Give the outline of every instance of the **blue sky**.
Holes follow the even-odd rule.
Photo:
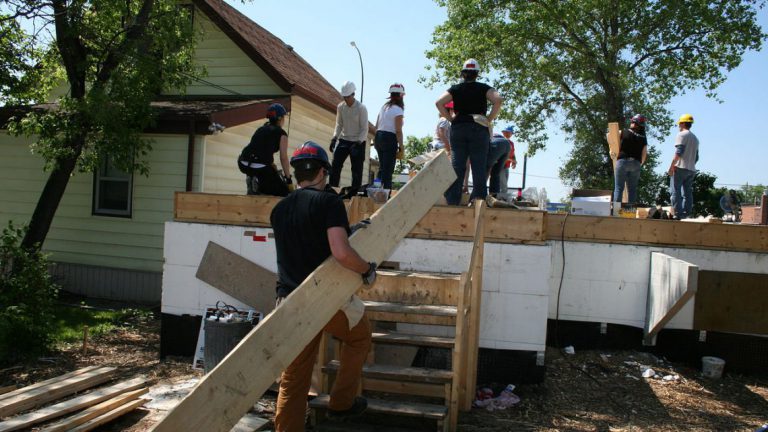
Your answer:
[[[446,19],[446,12],[430,0],[399,0],[355,2],[336,0],[284,0],[277,3],[231,3],[242,12],[290,45],[337,88],[347,79],[356,82],[360,97],[361,71],[357,52],[349,43],[355,41],[362,54],[365,79],[362,95],[372,123],[386,98],[389,85],[394,82],[402,82],[406,88],[404,134],[419,136],[432,135],[437,119],[434,102],[446,88],[425,89],[418,81],[419,76],[427,74],[425,67],[429,63],[424,54],[431,46],[431,35],[434,27]],[[741,65],[729,74],[728,81],[717,91],[723,103],[705,97],[702,90],[674,98],[669,107],[675,118],[684,113],[691,113],[696,121],[693,128],[701,143],[701,157],[698,168],[717,176],[718,185],[735,187],[745,183],[768,185],[768,141],[761,125],[768,120],[768,54],[764,51],[747,53]],[[529,159],[526,186],[545,187],[550,201],[558,201],[570,191],[556,176],[570,148],[557,124],[552,124],[549,143],[546,150]],[[673,142],[677,129],[670,129],[664,140],[649,143],[661,149],[659,172],[666,169],[673,155]],[[521,163],[510,175],[510,186],[518,186],[521,180],[522,168]],[[758,20],[764,31],[768,26],[768,9],[759,11]],[[525,150],[526,143],[516,141],[519,156]],[[328,137],[317,137],[321,142]]]

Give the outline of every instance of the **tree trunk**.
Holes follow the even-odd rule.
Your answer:
[[[64,159],[58,160],[56,166],[50,174],[33,213],[26,233],[22,242],[22,247],[27,250],[32,251],[40,250],[49,230],[60,202],[63,196],[84,144],[84,137],[75,137],[71,147],[75,150],[73,155]]]

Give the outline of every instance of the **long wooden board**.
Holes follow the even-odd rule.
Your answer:
[[[757,334],[768,335],[768,284],[768,274],[712,271],[699,271],[699,288],[696,295],[694,314],[694,329],[701,330]]]
[[[122,393],[132,391],[146,384],[146,377],[139,377],[127,381],[121,382],[111,386],[98,389],[84,395],[80,396],[22,415],[13,417],[5,421],[0,423],[0,432],[8,432],[30,427],[35,424],[54,418],[63,416],[70,413],[104,401]]]
[[[227,224],[234,223],[238,225],[270,227],[270,216],[273,206],[279,201],[280,197],[267,196],[212,194],[185,192],[176,192],[174,196],[175,203],[174,208],[174,219],[178,221],[205,223]]]
[[[647,303],[646,323],[644,330],[644,335],[646,344],[652,344],[655,336],[696,293],[698,284],[698,266],[662,253],[652,252]]]
[[[228,432],[271,384],[278,375],[320,331],[327,322],[362,284],[360,275],[345,269],[331,257],[320,266],[283,302],[230,352],[162,421],[155,425],[154,431],[202,430],[212,432]],[[444,151],[431,161],[385,205],[371,217],[371,224],[367,229],[359,230],[350,238],[351,245],[367,260],[381,262],[388,257],[400,241],[424,215],[455,178],[455,174]]]
[[[0,403],[0,417],[5,417],[29,409],[94,386],[112,379],[116,369],[112,367],[102,367],[57,382],[22,393],[10,398],[3,399]]]
[[[63,432],[79,426],[91,420],[103,415],[140,397],[148,393],[148,388],[141,388],[123,393],[90,407],[73,416],[67,418],[41,429],[41,432]]]
[[[269,313],[274,308],[275,298],[275,286],[277,278],[276,274],[210,240],[196,272],[196,277],[217,289],[241,301],[247,305],[265,314]]]
[[[84,432],[92,430],[125,414],[132,411],[148,402],[148,399],[137,399],[119,406],[108,412],[90,420],[76,427],[68,430],[70,432]]]
[[[565,221],[565,240],[590,242],[650,245],[664,245],[678,247],[768,253],[768,226],[691,223],[670,220],[632,219],[613,217],[570,215],[566,216],[558,214],[547,214],[545,221],[548,240],[561,239],[562,226]]]
[[[89,366],[46,380],[29,385],[0,395],[0,405],[2,405],[4,401],[18,396],[24,393],[30,392],[39,388],[63,381],[88,372],[97,369],[99,366]]]

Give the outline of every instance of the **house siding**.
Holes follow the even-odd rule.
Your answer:
[[[148,137],[154,139],[153,150],[149,156],[150,173],[148,177],[134,174],[132,213],[130,218],[111,217],[92,215],[93,173],[77,173],[71,178],[43,247],[53,261],[147,272],[162,272],[163,224],[173,217],[173,192],[185,190],[188,137],[178,135],[158,135]],[[0,148],[4,156],[0,161],[0,181],[4,186],[0,191],[0,221],[4,226],[10,220],[19,225],[28,223],[48,174],[42,171],[43,160],[29,151],[29,141],[4,134],[0,137]]]
[[[194,22],[199,35],[199,40],[195,50],[194,61],[197,66],[204,68],[206,74],[202,79],[208,82],[227,89],[232,92],[226,91],[204,82],[193,81],[186,89],[186,95],[281,95],[286,93],[200,10],[195,7],[194,16]],[[167,95],[179,95],[181,91],[168,91]]]

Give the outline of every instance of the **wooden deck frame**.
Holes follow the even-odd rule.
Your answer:
[[[229,431],[270,386],[279,374],[311,340],[359,287],[362,282],[359,274],[345,269],[330,257],[311,274],[308,278],[250,333],[163,419],[152,428],[157,432],[185,430]],[[366,259],[377,262],[385,260],[400,241],[427,212],[449,184],[455,180],[455,174],[444,151],[432,160],[385,205],[371,217],[371,224],[367,229],[357,231],[350,239],[351,245]],[[305,313],[308,308],[312,310],[311,314]]]

